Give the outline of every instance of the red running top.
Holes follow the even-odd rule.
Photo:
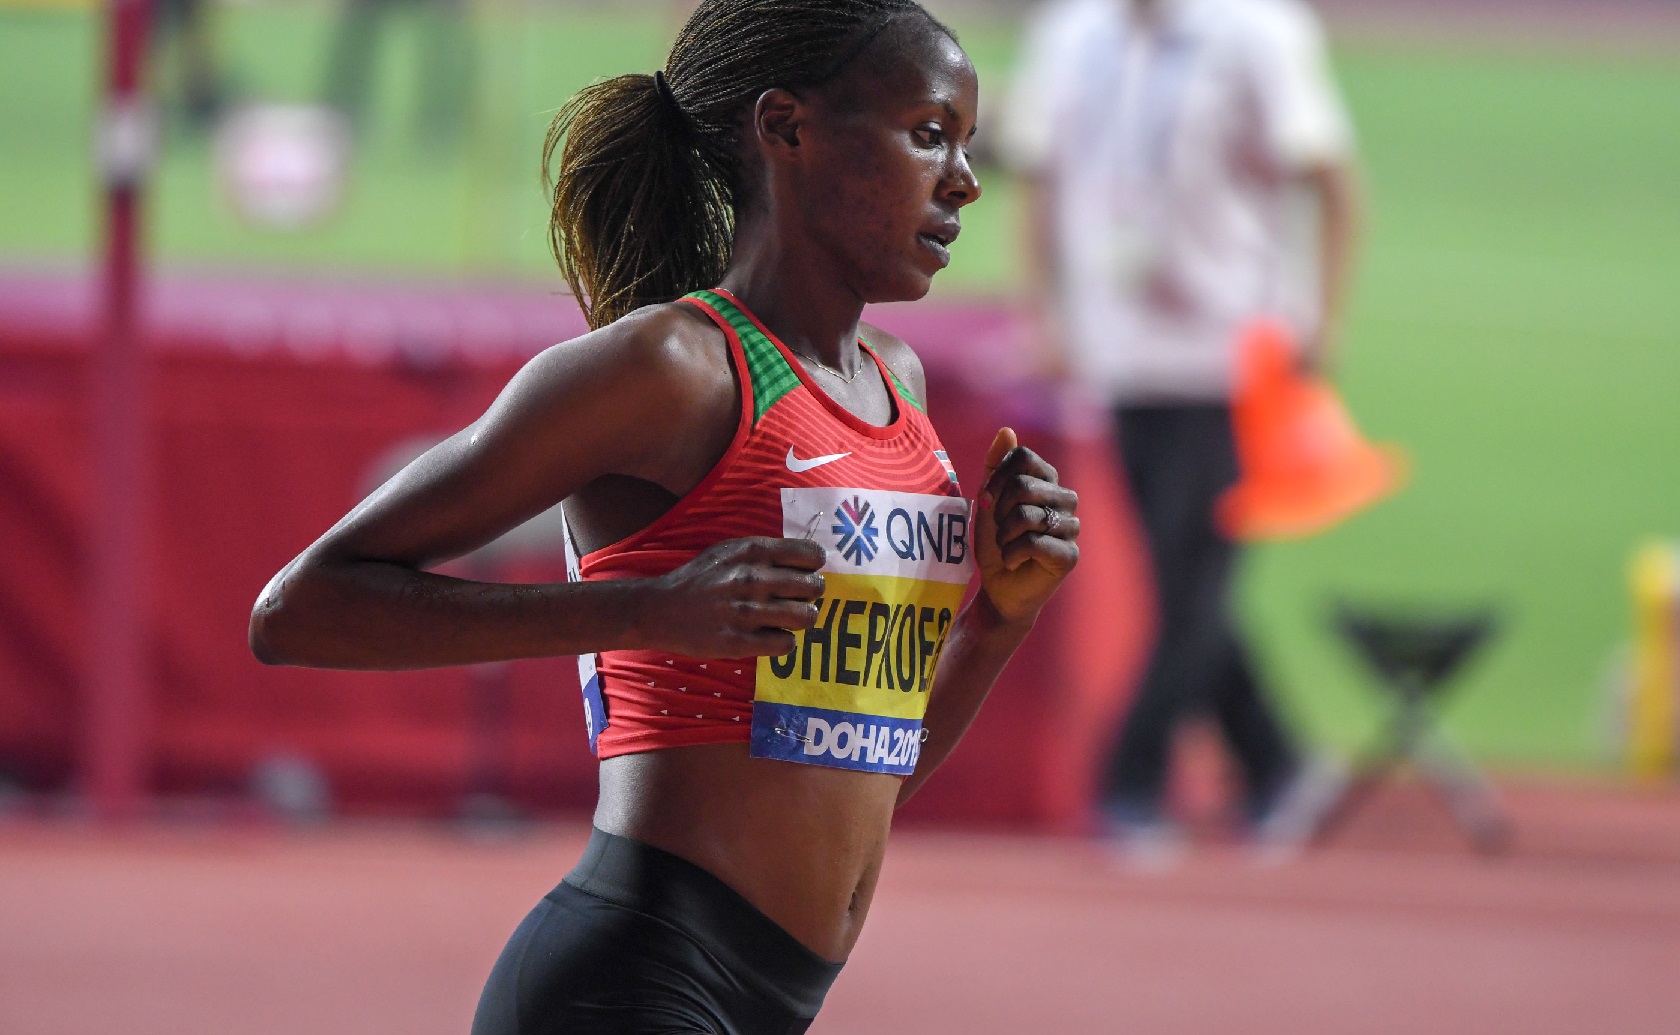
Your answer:
[[[706,312],[725,333],[742,392],[740,422],[728,450],[697,487],[651,525],[626,539],[575,560],[574,577],[586,580],[656,576],[671,571],[720,541],[745,536],[812,537],[828,548],[827,599],[819,601],[818,627],[801,634],[799,649],[782,659],[699,659],[652,651],[620,650],[579,658],[592,741],[600,758],[676,746],[751,741],[755,755],[874,771],[909,772],[937,656],[972,569],[967,540],[968,510],[945,452],[920,404],[867,345],[862,347],[888,386],[896,415],[888,426],[871,426],[843,408],[815,384],[793,353],[725,291],[696,292],[682,300]]]

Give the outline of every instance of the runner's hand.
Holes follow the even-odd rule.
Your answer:
[[[724,541],[705,550],[690,562],[653,581],[640,625],[658,649],[690,657],[725,658],[786,654],[797,646],[793,630],[809,629],[817,619],[816,599],[824,593],[825,580],[818,572],[827,554],[819,544],[807,540],[754,537]]]
[[[984,592],[999,615],[1009,621],[1032,620],[1078,561],[1077,494],[1059,484],[1057,471],[1034,452],[1019,445],[1015,431],[1005,427],[996,434],[985,461],[986,477],[976,502],[975,551]]]

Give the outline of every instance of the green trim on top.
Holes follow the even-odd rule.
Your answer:
[[[883,361],[883,365],[902,399],[909,403],[912,407],[926,415],[926,409],[922,403]]]
[[[799,386],[800,379],[776,345],[754,324],[752,320],[727,298],[713,290],[698,290],[686,296],[703,302],[715,309],[735,331],[741,343],[745,356],[754,399],[754,425],[777,402]]]

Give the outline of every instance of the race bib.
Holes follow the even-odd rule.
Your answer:
[[[784,537],[814,539],[826,548],[826,596],[819,600],[816,625],[798,634],[798,645],[788,655],[758,659],[751,745],[753,756],[904,776],[913,771],[919,753],[922,723],[938,660],[973,571],[969,502],[959,497],[832,487],[781,489]]]

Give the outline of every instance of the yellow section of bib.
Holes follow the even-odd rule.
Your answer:
[[[919,720],[925,713],[937,662],[966,590],[965,585],[882,575],[826,573],[827,595],[819,601],[817,625],[798,634],[798,646],[788,655],[758,659],[755,700],[871,716]]]

